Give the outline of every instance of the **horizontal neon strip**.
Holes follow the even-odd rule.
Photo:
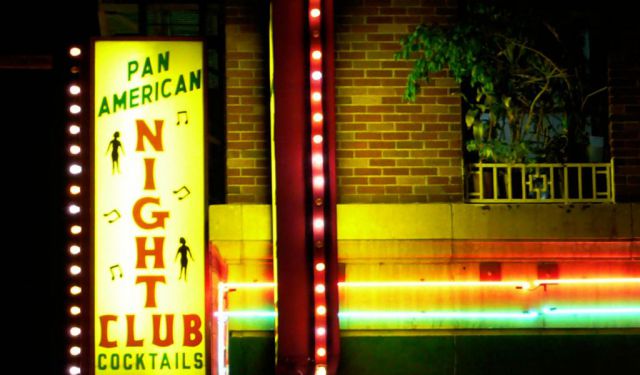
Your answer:
[[[387,287],[391,288],[430,287],[512,287],[524,289],[530,289],[531,283],[527,281],[366,281],[364,282],[339,282],[338,286],[342,288],[382,288]],[[595,278],[591,279],[539,279],[532,282],[535,287],[550,284],[607,284],[636,283],[640,284],[640,278]],[[265,282],[247,283],[237,282],[235,283],[221,283],[221,286],[231,289],[275,288],[276,284],[272,282]]]
[[[433,319],[437,318],[442,319],[532,319],[541,316],[580,315],[615,315],[640,314],[640,307],[620,307],[598,308],[552,308],[546,307],[540,312],[536,311],[514,312],[481,312],[475,311],[467,312],[445,311],[433,311],[429,312],[415,311],[347,311],[338,313],[339,318],[352,319],[395,319],[399,320],[408,319]],[[272,311],[255,311],[248,310],[244,311],[217,312],[213,314],[215,317],[236,318],[273,318],[277,316],[276,312]]]
[[[372,282],[339,282],[338,286],[342,288],[373,288],[388,287],[393,288],[416,287],[493,287],[512,287],[528,289],[532,285],[526,281],[374,281]],[[274,288],[277,284],[270,282],[263,282],[259,283],[229,283],[221,284],[221,286],[232,289]]]
[[[275,288],[276,284],[272,282],[263,282],[247,283],[243,283],[240,282],[236,283],[220,283],[220,287],[223,287],[229,289],[248,289]]]
[[[244,311],[238,311],[218,312],[214,312],[214,317],[219,318],[217,317],[234,318],[273,318],[276,316],[276,312],[272,311],[256,311],[246,310]]]
[[[412,287],[485,287],[489,286],[502,287],[530,288],[530,283],[525,281],[404,281],[382,281],[378,282],[342,282],[338,283],[338,287],[353,288],[372,288],[389,287],[393,288]]]
[[[530,319],[535,318],[539,315],[536,311],[515,313],[503,312],[451,312],[447,311],[435,312],[418,312],[386,311],[382,312],[374,311],[354,311],[350,312],[342,312],[338,314],[340,318],[353,319],[428,319],[432,319],[436,318],[441,319]]]
[[[540,279],[534,281],[534,285],[538,286],[546,284],[603,284],[626,283],[640,283],[640,278],[595,278],[591,279]]]
[[[442,319],[526,319],[538,317],[538,313],[534,311],[530,312],[515,313],[503,312],[416,312],[391,311],[353,311],[349,312],[338,312],[339,318],[352,319],[431,319],[437,318]],[[216,317],[223,316],[229,318],[274,318],[277,316],[276,312],[266,311],[232,311],[234,312],[214,313]]]
[[[615,315],[636,314],[640,314],[640,307],[620,307],[588,308],[550,308],[548,307],[543,309],[543,314],[548,315]],[[640,315],[637,317],[640,318]]]

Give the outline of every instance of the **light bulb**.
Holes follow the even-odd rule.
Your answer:
[[[73,124],[69,126],[69,133],[73,135],[76,135],[80,133],[80,127],[78,125],[74,124]]]

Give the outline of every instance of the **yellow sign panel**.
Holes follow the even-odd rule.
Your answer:
[[[94,356],[96,374],[204,374],[206,370],[205,325],[205,275],[204,90],[203,44],[198,41],[167,41],[99,40],[94,43],[93,151],[94,293]]]

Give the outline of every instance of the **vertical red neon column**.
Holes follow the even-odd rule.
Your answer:
[[[310,121],[311,180],[313,251],[313,263],[314,305],[315,309],[314,324],[315,361],[316,367],[314,373],[324,375],[327,371],[327,316],[325,238],[325,212],[326,208],[325,195],[326,180],[324,162],[324,149],[325,143],[324,134],[323,81],[323,66],[322,21],[321,0],[309,0],[309,62],[310,77],[309,81]]]

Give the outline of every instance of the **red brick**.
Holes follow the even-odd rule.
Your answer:
[[[366,175],[372,176],[375,175],[381,175],[383,171],[379,168],[355,168],[354,171],[355,175],[361,175],[359,176]]]
[[[373,166],[394,166],[396,165],[396,161],[392,159],[374,159],[370,160],[370,165]]]

